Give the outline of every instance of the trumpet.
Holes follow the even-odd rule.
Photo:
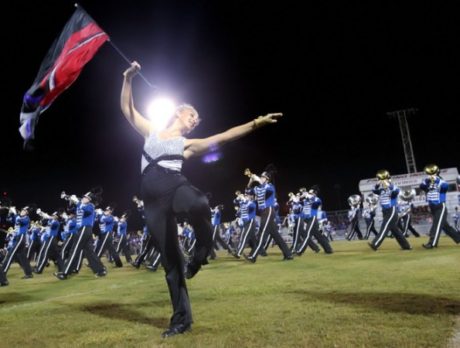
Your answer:
[[[139,207],[143,207],[143,205],[144,205],[142,200],[140,200],[136,195],[134,196],[133,197],[133,202],[136,203],[137,206]]]
[[[248,168],[247,167],[244,171],[244,175],[250,177],[252,176],[252,173],[250,169]]]
[[[50,219],[51,217],[50,215],[43,211],[39,208],[36,211],[37,215],[38,215],[43,219]]]
[[[70,202],[71,203],[77,204],[79,202],[79,198],[75,195],[69,195],[64,191],[62,191],[60,197],[60,198]]]

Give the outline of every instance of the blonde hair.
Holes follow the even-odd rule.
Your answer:
[[[199,114],[198,113],[194,106],[193,106],[190,104],[185,103],[177,106],[175,110],[174,117],[171,117],[171,118],[166,127],[167,128],[171,126],[174,122],[174,121],[178,114],[185,110],[190,110],[194,113],[198,120],[200,120]]]
[[[199,117],[199,115],[195,107],[190,104],[184,103],[185,104],[178,105],[176,108],[176,113],[179,113],[186,109],[192,110],[194,114],[195,114],[198,119]]]

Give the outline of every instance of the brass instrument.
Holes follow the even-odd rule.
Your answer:
[[[382,181],[391,179],[390,178],[390,174],[388,170],[382,169],[383,170],[379,170],[376,174],[377,179]]]
[[[416,193],[415,189],[405,189],[407,190],[402,190],[399,195],[401,199],[402,200],[407,202],[411,202],[414,198],[416,194]]]
[[[370,193],[365,199],[368,204],[372,205],[376,205],[378,203],[379,197],[378,195],[374,193]]]
[[[361,196],[357,194],[354,194],[348,197],[348,201],[349,205],[355,207],[360,205],[361,201]]]
[[[138,207],[138,208],[143,207],[144,204],[142,200],[141,200],[135,195],[134,194],[132,201],[133,199],[134,204],[135,202],[136,204]]]
[[[435,164],[430,164],[426,166],[425,166],[424,170],[427,175],[434,176],[438,175],[440,171],[439,167]]]
[[[64,191],[62,191],[60,197],[60,198],[65,200],[69,202],[69,204],[77,204],[79,202],[79,198],[75,195],[69,195]]]

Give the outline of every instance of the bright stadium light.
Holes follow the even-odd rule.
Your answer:
[[[174,114],[175,108],[176,107],[174,102],[172,99],[165,97],[157,97],[148,105],[147,110],[147,115],[153,123],[156,130],[161,130],[165,129],[169,121]]]

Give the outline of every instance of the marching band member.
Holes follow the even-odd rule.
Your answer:
[[[127,220],[128,214],[126,211],[120,218],[117,225],[117,236],[119,237],[119,241],[116,249],[116,253],[118,254],[122,251],[125,256],[126,260],[126,262],[131,263],[132,263],[131,253],[130,252],[128,240],[127,229]]]
[[[213,246],[210,252],[210,258],[215,260],[216,256],[215,250],[218,250],[218,246],[217,243],[219,243],[223,248],[229,252],[231,251],[228,245],[222,238],[220,232],[222,212],[224,207],[222,204],[217,206],[211,210],[211,223],[213,227],[213,235],[212,233]]]
[[[303,238],[303,242],[300,245],[296,251],[296,255],[300,256],[304,253],[313,235],[322,247],[325,253],[332,254],[333,250],[328,240],[325,236],[321,234],[319,230],[318,219],[318,211],[322,204],[321,199],[317,196],[319,192],[318,187],[314,186],[307,192],[303,193],[303,206],[302,217],[306,223],[306,227],[301,233]]]
[[[451,226],[447,221],[446,193],[448,190],[448,183],[439,176],[440,171],[438,166],[434,164],[430,164],[425,167],[424,170],[428,177],[424,179],[420,185],[420,189],[426,192],[426,197],[433,219],[433,221],[429,236],[430,236],[428,243],[422,245],[427,249],[431,249],[437,247],[441,231],[442,229],[456,244],[460,243],[460,233]]]
[[[29,244],[27,252],[27,258],[29,261],[34,261],[38,259],[38,256],[41,249],[42,244],[41,243],[41,237],[43,229],[43,228],[37,220],[36,222],[32,222],[30,232]]]
[[[27,207],[22,208],[19,215],[15,216],[14,220],[15,222],[15,227],[12,241],[12,245],[10,249],[7,253],[0,268],[0,286],[8,286],[9,284],[6,276],[12,262],[16,259],[25,273],[23,279],[33,278],[32,270],[29,262],[27,258],[26,237],[30,222],[29,213],[30,208],[26,206]]]
[[[106,276],[107,272],[104,266],[95,253],[93,247],[92,229],[94,224],[95,214],[94,212],[95,208],[94,203],[98,202],[103,189],[93,189],[85,194],[80,200],[74,195],[70,196],[70,200],[76,205],[77,225],[78,231],[76,235],[76,239],[72,246],[69,257],[65,262],[64,267],[62,272],[58,272],[54,274],[58,279],[63,280],[67,279],[68,275],[76,268],[80,253],[83,249],[85,256],[88,260],[90,267],[97,277],[101,277]]]
[[[245,190],[245,195],[240,194],[238,198],[240,215],[243,225],[237,249],[232,253],[236,258],[240,258],[247,243],[252,246],[250,247],[255,247],[256,241],[256,222],[255,224],[257,206],[254,200],[253,190],[249,188]]]
[[[248,187],[249,189],[254,182],[256,185],[254,190],[257,201],[260,214],[260,229],[256,247],[251,250],[249,256],[243,255],[250,262],[255,263],[259,254],[266,243],[266,239],[270,236],[274,239],[277,244],[282,251],[284,256],[283,260],[292,260],[293,258],[292,254],[284,241],[278,231],[275,219],[274,203],[275,203],[275,186],[270,181],[272,176],[266,171],[263,172],[260,177],[251,173],[247,168],[244,174],[250,177]]]
[[[370,193],[366,198],[366,205],[363,210],[363,214],[362,214],[367,226],[366,230],[365,239],[369,239],[371,231],[376,237],[379,234],[375,228],[375,219],[378,200],[378,195],[374,194],[375,193]]]
[[[403,250],[408,250],[412,249],[410,245],[397,225],[398,218],[397,209],[397,200],[400,189],[394,184],[391,181],[390,173],[386,170],[379,170],[376,175],[379,181],[375,186],[372,193],[379,195],[379,199],[382,209],[383,219],[379,233],[369,245],[375,252],[378,249],[387,235],[390,230]]]
[[[414,228],[411,223],[412,218],[412,214],[413,204],[412,202],[414,198],[416,193],[414,189],[410,190],[404,190],[400,193],[399,197],[400,199],[398,207],[399,219],[398,221],[399,227],[402,230],[405,237],[409,237],[408,236],[410,230],[415,237],[420,237],[420,235]]]
[[[301,196],[306,192],[306,188],[300,188],[298,193],[294,195],[292,192],[289,199],[290,209],[292,213],[294,221],[293,234],[291,248],[291,252],[295,253],[300,246],[304,240],[302,236],[305,230],[304,225],[305,223],[302,217],[303,205],[301,200]],[[320,251],[318,245],[310,238],[307,242],[307,246],[317,253]]]
[[[113,238],[112,234],[115,222],[115,220],[112,214],[113,210],[112,206],[107,206],[104,211],[98,209],[98,215],[96,219],[99,221],[100,233],[98,237],[97,245],[95,250],[97,257],[101,258],[106,249],[108,251],[110,256],[114,259],[116,267],[122,267],[123,265],[120,258],[113,245]]]
[[[460,216],[458,210],[458,206],[455,207],[455,212],[453,216],[454,226],[457,231],[459,231],[459,226]]]
[[[354,237],[356,233],[359,240],[363,240],[363,236],[359,227],[359,221],[361,209],[360,207],[361,203],[361,196],[356,194],[349,197],[348,201],[350,208],[348,212],[348,219],[350,223],[350,230],[347,235],[347,240],[351,241]]]
[[[64,233],[60,234],[63,236],[64,243],[61,250],[61,256],[64,261],[68,257],[74,241],[77,231],[77,222],[74,208],[68,209],[68,215],[65,221]]]
[[[63,260],[59,251],[58,242],[58,238],[59,230],[61,226],[59,220],[59,215],[57,211],[50,215],[43,212],[39,209],[37,209],[37,214],[44,218],[48,219],[47,228],[48,238],[42,247],[39,256],[36,266],[33,271],[38,274],[42,273],[44,268],[48,263],[49,258],[56,261],[58,268],[58,272],[62,272],[64,265]]]

